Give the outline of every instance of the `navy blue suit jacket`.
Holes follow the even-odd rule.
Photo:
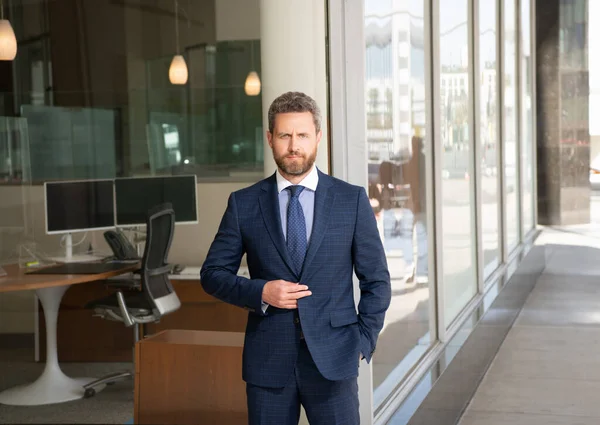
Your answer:
[[[206,292],[224,301],[249,310],[243,357],[243,377],[246,382],[265,387],[280,388],[285,386],[294,370],[299,342],[297,327],[294,323],[294,310],[280,309],[270,306],[264,315],[261,308],[263,286],[267,281],[281,279],[307,285],[313,295],[298,300],[298,312],[305,340],[316,365],[323,376],[330,380],[348,379],[358,375],[358,357],[361,352],[370,362],[391,298],[390,279],[385,255],[369,200],[364,189],[319,172],[319,180],[315,195],[314,223],[302,272],[297,276],[289,257],[280,221],[278,194],[275,174],[252,186],[230,194],[227,208],[201,271],[201,282]],[[357,313],[354,300],[353,270],[360,281],[360,300]],[[241,260],[246,253],[250,279],[237,275]]]

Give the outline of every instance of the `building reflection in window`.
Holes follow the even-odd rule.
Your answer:
[[[392,279],[393,297],[374,357],[374,399],[376,407],[388,396],[427,350],[434,339],[430,332],[434,319],[430,314],[430,283],[428,265],[428,245],[426,188],[428,183],[426,172],[426,153],[429,140],[426,136],[425,87],[424,1],[384,2],[377,0],[365,0],[365,53],[366,63],[365,104],[367,128],[369,195],[386,253]]]

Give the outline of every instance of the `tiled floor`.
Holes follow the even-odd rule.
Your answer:
[[[548,238],[546,268],[532,292],[461,420],[459,425],[600,425],[600,238],[552,232],[548,232],[543,236]]]
[[[489,283],[488,290],[479,304],[464,321],[458,331],[449,341],[436,360],[400,406],[387,421],[387,425],[456,425],[459,421],[523,307],[526,301],[546,266],[546,247],[528,243],[521,253],[515,255],[511,262],[501,269]],[[532,235],[531,243],[537,235]]]

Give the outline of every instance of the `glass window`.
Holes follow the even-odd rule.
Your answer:
[[[533,73],[531,49],[531,4],[530,0],[520,0],[521,40],[521,109],[522,113],[521,128],[521,159],[522,205],[522,234],[525,235],[533,228],[535,220],[534,195],[534,191],[533,134],[533,126],[534,120],[532,107],[533,103],[533,94],[532,90],[533,82]]]
[[[398,66],[403,68],[407,68],[408,66],[408,58],[405,54],[404,56],[399,56],[398,59]]]
[[[500,226],[499,177],[498,120],[498,103],[497,82],[498,56],[496,44],[497,40],[497,0],[479,0],[479,91],[479,106],[478,110],[479,140],[481,148],[481,176],[480,193],[484,274],[485,278],[498,266],[500,257]]]
[[[13,0],[10,5],[11,19],[19,44],[19,52],[14,62],[14,99],[3,102],[4,115],[27,118],[31,150],[32,179],[36,182],[52,179],[103,178],[150,174],[196,174],[201,178],[236,180],[243,174],[246,180],[259,180],[263,175],[263,117],[260,85],[246,85],[249,75],[261,78],[261,55],[259,2],[238,1],[238,10],[223,10],[222,2],[156,0],[147,4],[138,1],[124,6],[123,2],[97,1],[81,1],[76,14],[65,2],[40,0]],[[182,78],[174,77],[178,69]],[[250,87],[259,87],[255,93]]]
[[[518,103],[516,99],[517,88],[516,57],[516,27],[515,0],[504,0],[504,13],[503,17],[504,35],[504,63],[503,76],[504,100],[503,117],[504,173],[506,198],[505,203],[505,221],[506,231],[505,236],[507,245],[510,250],[514,249],[519,242],[519,188],[517,170],[518,149],[517,130],[517,123]]]
[[[444,318],[446,327],[451,323],[477,292],[477,286],[475,258],[475,246],[474,193],[471,175],[473,156],[472,143],[469,131],[469,105],[472,97],[467,84],[458,91],[448,93],[438,102],[433,102],[441,107],[439,132],[443,148],[441,161],[443,181],[441,187],[443,255]],[[468,12],[469,14],[468,0],[440,0],[439,18],[440,22],[440,77],[442,81],[447,78],[451,80],[467,80],[470,70],[469,59]]]
[[[374,357],[373,370],[374,401],[376,408],[391,393],[430,346],[435,337],[430,331],[435,322],[431,314],[430,297],[431,291],[428,266],[428,242],[426,191],[428,180],[426,172],[426,157],[427,145],[430,141],[425,132],[427,126],[425,108],[426,101],[425,48],[424,0],[413,0],[402,2],[383,2],[379,0],[365,0],[366,93],[369,197],[377,220],[387,257],[392,279],[392,300]],[[394,52],[405,51],[400,60],[394,60]],[[407,48],[399,49],[396,44],[406,44]],[[404,33],[407,37],[392,37]]]

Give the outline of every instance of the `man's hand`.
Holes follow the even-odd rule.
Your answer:
[[[262,301],[272,306],[285,309],[297,309],[297,300],[304,297],[312,295],[312,291],[308,291],[308,286],[283,280],[275,280],[273,281],[269,281],[263,286]]]

